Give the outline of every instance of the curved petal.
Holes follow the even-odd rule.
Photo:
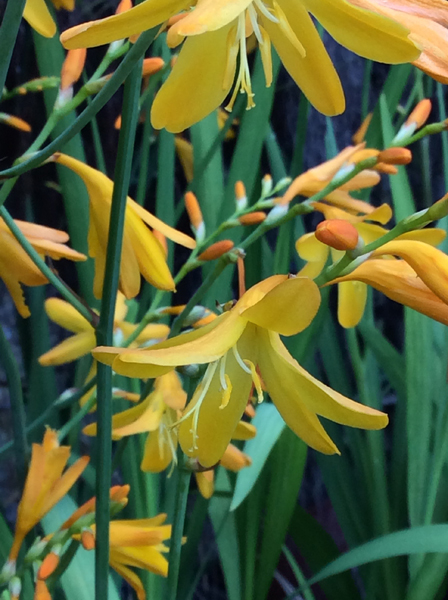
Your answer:
[[[310,278],[294,277],[285,281],[266,294],[259,302],[240,314],[251,323],[287,336],[296,334],[308,327],[317,313],[321,300],[319,288]]]
[[[284,12],[288,22],[306,52],[306,56],[302,55],[276,24],[259,13],[259,17],[287,70],[313,106],[322,113],[331,116],[342,113],[345,109],[345,102],[343,90],[339,78],[328,54],[303,3],[295,0],[283,0],[279,3]]]
[[[175,458],[175,453],[177,446],[177,433],[174,429],[170,430],[165,430],[163,434],[160,429],[158,429],[149,433],[145,442],[144,453],[140,467],[143,472],[159,473],[168,468],[171,463]]]
[[[38,238],[63,244],[69,241],[69,235],[63,231],[29,222],[14,219],[15,223],[26,237],[32,242],[31,238]],[[7,228],[2,218],[0,219],[0,223],[4,225],[6,230]]]
[[[169,132],[178,133],[196,123],[216,109],[225,99],[232,85],[236,66],[236,56],[228,57],[228,39],[232,26],[230,25],[216,31],[192,37],[186,40],[170,75],[157,94],[151,110],[151,121],[154,128],[159,129],[166,128]]]
[[[24,318],[28,318],[31,314],[31,313],[25,301],[23,289],[20,283],[17,279],[10,276],[9,272],[3,270],[1,262],[0,263],[0,277],[5,284],[11,296],[15,306],[20,315]]]
[[[116,566],[111,563],[119,563],[147,570],[166,577],[168,570],[168,562],[155,546],[143,546],[133,547],[127,546],[118,548],[111,548],[110,555],[110,561],[112,566],[117,570]]]
[[[214,490],[214,470],[212,469],[207,471],[201,472],[195,472],[195,477],[198,488],[200,493],[205,499],[209,499],[212,497]]]
[[[38,33],[45,37],[50,38],[54,36],[56,32],[56,26],[46,5],[45,0],[27,0],[24,8],[23,17]]]
[[[60,37],[61,42],[66,49],[85,48],[95,47],[106,44],[135,35],[161,24],[179,11],[188,6],[191,2],[184,0],[147,0],[129,10],[104,19],[84,23],[64,31]]]
[[[448,256],[439,250],[426,243],[418,241],[406,241],[395,241],[389,242],[373,252],[371,256],[392,255],[396,255],[405,260],[414,270],[426,285],[444,302],[448,303]]]
[[[351,281],[349,282],[343,282],[338,285],[338,320],[341,326],[345,328],[351,328],[356,326],[362,318],[367,300],[367,287],[364,283],[356,281]]]
[[[39,363],[43,366],[54,366],[59,365],[73,361],[89,353],[95,346],[96,342],[95,333],[92,328],[92,332],[86,332],[78,333],[68,338],[50,350],[39,357]]]
[[[423,282],[412,268],[404,260],[369,259],[358,267],[351,273],[330,283],[338,283],[344,281],[361,281],[373,287],[391,299],[416,310],[448,326],[448,305],[438,298]]]
[[[409,38],[409,29],[398,23],[381,15],[354,6],[345,0],[304,0],[305,5],[331,35],[342,45],[363,57],[380,62],[391,64],[410,62],[417,59],[420,54],[420,50]]]
[[[242,13],[246,10],[253,0],[199,0],[194,10],[175,25],[176,33],[182,36],[186,36],[195,35],[217,30],[227,25],[237,18]]]
[[[196,390],[192,399],[185,409],[184,415],[190,415],[179,424],[179,442],[185,454],[197,460],[204,467],[212,467],[221,459],[245,410],[252,384],[252,377],[238,364],[233,353],[229,352],[226,356],[225,363],[225,373],[228,377],[231,384],[231,391],[227,403],[223,406],[224,392],[220,375],[220,365],[216,366],[208,388],[205,392],[205,385],[207,374]],[[238,345],[238,350],[242,358],[253,358],[256,341],[254,334],[255,328],[249,325],[247,331],[241,338]],[[197,406],[197,412],[192,411]]]
[[[397,241],[402,240],[409,240],[420,241],[431,245],[432,246],[438,246],[446,237],[446,233],[443,229],[437,228],[426,228],[407,232],[401,235],[396,238]]]
[[[246,440],[254,438],[257,432],[256,427],[249,423],[244,421],[240,421],[237,426],[232,436],[232,440]]]
[[[229,444],[221,460],[220,464],[225,468],[233,472],[237,472],[246,467],[251,466],[252,462],[251,458],[240,450],[235,446],[233,444]]]
[[[87,256],[63,244],[60,244],[50,240],[34,239],[30,239],[33,248],[41,254],[48,256],[56,260],[63,258],[75,261],[87,261]]]
[[[313,279],[319,275],[325,266],[329,255],[329,247],[318,240],[314,233],[303,234],[296,242],[295,247],[297,252],[302,259],[307,261],[307,264],[299,271],[298,276]]]
[[[136,573],[129,568],[118,562],[113,560],[111,555],[110,561],[110,565],[129,585],[135,592],[138,600],[146,600],[146,596],[145,589],[141,580]]]
[[[45,301],[45,311],[50,319],[62,327],[74,333],[89,332],[93,332],[93,327],[88,322],[73,306],[66,301],[59,298],[50,298]]]

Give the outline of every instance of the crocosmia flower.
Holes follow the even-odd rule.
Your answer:
[[[202,381],[184,411],[179,424],[179,442],[184,452],[205,467],[211,467],[221,459],[244,412],[252,385],[257,389],[259,400],[263,398],[262,382],[289,427],[310,446],[326,454],[338,453],[338,449],[325,431],[319,420],[318,415],[346,425],[368,429],[378,429],[386,426],[388,420],[385,414],[357,403],[336,392],[313,377],[295,361],[281,341],[280,335],[290,336],[298,333],[306,328],[316,315],[320,302],[319,289],[311,279],[281,275],[275,275],[257,284],[247,291],[235,305],[205,327],[173,338],[145,350],[123,350],[99,346],[93,353],[98,360],[111,364],[116,371],[131,377],[151,377],[180,365],[209,364]]]
[[[255,106],[247,56],[247,38],[254,33],[260,49],[267,87],[272,83],[271,44],[275,47],[285,67],[313,105],[324,114],[335,115],[344,111],[345,102],[341,83],[313,22],[311,14],[322,24],[337,41],[359,55],[384,63],[400,63],[415,60],[421,52],[408,37],[409,30],[391,19],[357,7],[344,0],[197,0],[147,0],[128,11],[105,19],[82,24],[64,32],[60,38],[66,48],[89,47],[96,46],[134,35],[163,23],[181,11],[186,11],[183,18],[177,19],[168,32],[167,41],[172,48],[184,43],[172,72],[156,97],[152,111],[152,122],[155,128],[165,128],[173,132],[179,132],[203,118],[219,106],[233,89],[229,105],[231,107],[239,90],[247,94],[247,108]]]

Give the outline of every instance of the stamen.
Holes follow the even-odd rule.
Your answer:
[[[252,4],[248,7],[247,11],[249,16],[253,31],[259,43],[259,44],[263,44],[263,40],[258,23],[257,14],[253,5]]]
[[[258,399],[259,404],[263,402],[264,398],[261,383],[260,377],[253,362],[245,358],[244,363],[249,366],[251,373],[253,382],[257,393]]]
[[[223,391],[227,391],[227,380],[225,374],[226,359],[227,353],[221,358],[220,363],[220,367],[219,374],[221,387]]]
[[[231,396],[232,390],[232,386],[231,381],[228,375],[226,374],[225,373],[226,387],[223,391],[221,402],[219,409],[224,409],[228,404]]]
[[[278,18],[273,14],[270,11],[264,4],[261,0],[253,0],[253,3],[262,14],[269,20],[275,23],[279,22]]]
[[[251,375],[252,373],[251,369],[247,366],[241,357],[239,353],[236,345],[235,344],[232,348],[233,353],[237,362],[242,369],[242,370]]]
[[[238,18],[238,28],[235,42],[239,41],[239,56],[240,62],[238,75],[234,90],[230,100],[225,110],[231,111],[237,95],[238,91],[247,95],[247,109],[252,109],[255,105],[253,99],[254,95],[252,91],[251,84],[250,72],[247,55],[246,36],[246,28],[245,15],[243,12]],[[231,47],[231,51],[233,51],[235,47]],[[223,80],[226,81],[226,76]]]

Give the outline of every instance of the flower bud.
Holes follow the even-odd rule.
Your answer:
[[[247,199],[246,190],[244,185],[242,181],[237,181],[235,184],[235,194],[236,204],[237,210],[244,210],[247,206]]]
[[[61,78],[60,89],[63,90],[70,87],[80,79],[84,66],[87,52],[86,48],[75,49],[69,50],[62,66],[61,73]]]
[[[33,600],[51,600],[51,596],[45,581],[38,579],[36,582],[35,587],[34,596]]]
[[[266,174],[262,179],[261,185],[262,189],[262,196],[265,197],[269,196],[271,194],[273,187],[273,180],[271,175],[270,174]]]
[[[233,472],[237,472],[243,468],[250,466],[252,462],[251,458],[240,450],[235,446],[233,444],[229,444],[220,462],[223,467]]]
[[[15,575],[16,571],[16,561],[14,560],[7,560],[4,565],[0,573],[0,585],[2,585],[9,581]]]
[[[6,113],[0,113],[0,122],[4,123],[16,129],[27,132],[30,132],[32,128],[27,122],[20,118],[15,116],[10,115]]]
[[[221,240],[221,241],[214,243],[198,256],[198,260],[203,261],[210,261],[219,258],[234,247],[234,243],[230,240]]]
[[[121,0],[115,12],[115,14],[120,14],[129,10],[133,7],[133,5],[132,0]]]
[[[95,536],[91,528],[84,528],[81,532],[81,543],[84,549],[89,551],[94,549],[95,547]]]
[[[444,196],[436,202],[428,209],[427,214],[429,220],[434,221],[443,218],[448,215],[448,194]]]
[[[165,63],[163,59],[159,57],[152,57],[143,59],[142,73],[142,77],[147,77],[156,73],[160,71],[165,65]]]
[[[335,249],[345,251],[355,249],[358,243],[359,235],[357,230],[350,222],[340,219],[332,219],[321,222],[316,228],[315,235],[317,240]]]
[[[59,563],[60,559],[60,555],[62,548],[59,544],[53,547],[51,552],[45,556],[42,563],[39,568],[37,575],[38,579],[45,580],[53,574],[57,567]]]
[[[11,598],[11,600],[17,600],[19,599],[22,587],[21,581],[19,577],[15,576],[10,580],[8,588]]]
[[[409,126],[413,123],[415,127],[415,130],[421,128],[425,124],[429,117],[432,108],[432,104],[430,99],[427,98],[420,101],[413,110],[408,117],[405,123],[405,126]]]
[[[377,158],[379,163],[389,164],[394,165],[406,165],[410,163],[412,159],[412,154],[410,150],[406,148],[400,147],[393,147],[382,151],[379,153]]]
[[[254,225],[258,224],[262,222],[266,219],[266,214],[261,211],[256,211],[237,217],[240,223],[245,226]]]
[[[196,240],[202,241],[205,236],[205,226],[201,210],[197,199],[194,193],[190,191],[186,193],[184,198],[185,202],[185,206],[189,217],[192,229],[196,236]]]

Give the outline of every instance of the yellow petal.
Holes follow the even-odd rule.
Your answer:
[[[388,242],[380,248],[372,253],[372,256],[391,255],[395,255],[404,259],[414,270],[426,285],[444,302],[448,303],[448,256],[439,250],[426,243],[418,241],[409,241],[405,240]]]
[[[112,420],[113,430],[114,435],[122,437],[139,433],[154,431],[159,427],[163,414],[166,408],[162,398],[162,394],[155,390],[145,401],[138,405],[120,413],[114,416]]]
[[[58,298],[50,298],[45,301],[45,309],[48,316],[51,320],[66,329],[74,333],[89,332],[93,332],[93,328],[87,320],[70,304],[66,301]]]
[[[159,324],[148,324],[137,337],[136,340],[140,345],[148,341],[153,340],[162,340],[166,338],[169,333],[170,329],[167,325]],[[119,321],[116,325],[123,333],[126,338],[130,336],[134,332],[138,325],[123,321]]]
[[[21,285],[18,280],[10,275],[9,271],[5,270],[0,260],[0,277],[5,284],[20,315],[24,318],[28,318],[31,314],[29,309],[25,302],[24,296],[23,289]]]
[[[425,228],[427,229],[416,230],[407,232],[401,235],[396,238],[397,241],[402,240],[412,240],[419,241],[435,246],[439,245],[446,237],[446,233],[443,229],[437,228]]]
[[[40,34],[45,37],[50,38],[54,36],[56,32],[56,26],[46,5],[45,0],[27,0],[24,9],[23,18]]]
[[[276,24],[260,14],[260,18],[262,25],[267,32],[285,67],[305,95],[318,111],[328,115],[334,115],[342,113],[345,108],[344,94],[339,78],[309,15],[302,2],[298,2],[294,0],[281,0],[280,4],[289,24],[306,52],[306,56],[302,55]]]
[[[68,242],[69,236],[66,232],[48,227],[29,222],[14,219],[15,223],[26,237],[31,241],[33,241],[29,238],[39,238],[62,244]],[[3,219],[0,219],[0,227],[2,224],[6,228]]]
[[[146,600],[146,595],[144,587],[142,582],[136,573],[129,568],[120,563],[110,559],[110,564],[113,569],[131,586],[136,593],[138,600]]]
[[[367,298],[367,287],[364,283],[355,281],[340,283],[338,287],[338,322],[345,328],[351,328],[356,326],[362,318],[364,311]]]
[[[187,393],[183,390],[179,375],[174,371],[172,371],[158,378],[155,383],[155,389],[161,392],[164,401],[167,406],[174,410],[182,410],[185,406],[187,398]]]
[[[240,450],[235,446],[233,444],[229,444],[221,460],[221,465],[225,468],[233,472],[237,472],[243,468],[250,466],[252,462],[251,458]]]
[[[183,36],[202,34],[208,31],[214,31],[227,25],[238,17],[252,2],[252,0],[199,0],[195,9],[178,23],[176,29],[177,33]]]
[[[95,333],[92,329],[92,332],[82,332],[69,337],[49,351],[39,357],[39,363],[43,366],[53,366],[71,362],[87,354],[95,347],[96,341]]]
[[[268,293],[256,304],[243,312],[242,316],[249,321],[261,327],[275,331],[283,335],[294,335],[308,327],[317,313],[320,303],[320,293],[318,287],[310,278],[293,277],[283,282]]]
[[[387,18],[363,9],[354,6],[345,0],[303,0],[308,9],[340,44],[363,57],[376,61],[391,64],[409,62],[418,59],[420,51],[409,38],[409,30],[402,25]]]
[[[256,434],[256,427],[249,423],[244,421],[240,421],[237,426],[232,436],[232,440],[245,440],[252,439]]]
[[[234,73],[236,66],[236,56],[228,59],[228,46],[227,41],[231,28],[227,26],[216,31],[189,38],[185,42],[171,73],[157,94],[151,110],[151,121],[154,128],[159,129],[165,128],[170,132],[179,133],[208,115],[222,103],[227,95],[233,82],[233,74],[228,79],[228,84],[224,84],[226,73]]]
[[[210,470],[203,472],[196,472],[195,475],[196,482],[200,493],[205,499],[209,499],[212,497],[214,490],[214,470]]]
[[[158,473],[163,471],[168,468],[171,463],[175,458],[175,454],[177,446],[177,433],[174,429],[162,431],[158,429],[149,433],[146,439],[142,461],[140,467],[142,471],[147,472]]]
[[[100,20],[84,23],[63,32],[60,39],[65,48],[71,49],[84,47],[88,48],[107,44],[120,39],[124,39],[152,28],[164,22],[176,13],[190,4],[184,0],[147,0],[125,12]]]

